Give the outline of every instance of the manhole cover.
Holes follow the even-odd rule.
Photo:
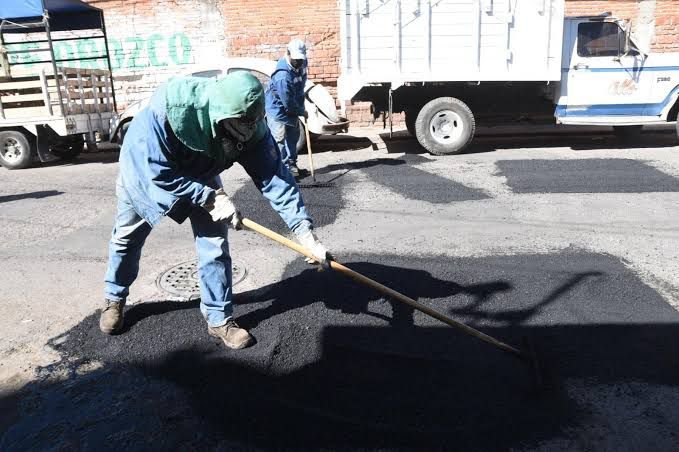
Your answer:
[[[186,299],[194,299],[200,297],[200,293],[197,263],[196,261],[188,261],[176,265],[168,269],[159,275],[156,281],[158,288],[173,295]],[[232,285],[234,286],[242,281],[246,275],[246,267],[240,262],[236,261],[232,261]]]

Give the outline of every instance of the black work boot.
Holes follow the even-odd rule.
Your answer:
[[[254,344],[254,338],[250,335],[248,331],[238,326],[234,320],[229,319],[225,325],[218,327],[212,327],[208,326],[208,332],[210,336],[216,337],[222,340],[226,347],[233,349],[240,349],[245,348]]]
[[[102,310],[99,323],[101,331],[106,334],[113,334],[118,332],[122,329],[124,318],[123,310],[125,305],[125,299],[119,302],[107,299],[105,299],[105,306]]]

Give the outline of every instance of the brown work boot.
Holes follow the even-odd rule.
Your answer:
[[[106,334],[113,334],[120,331],[123,325],[124,317],[123,311],[125,304],[125,299],[119,302],[107,299],[105,299],[105,306],[102,310],[99,323],[101,331]]]
[[[229,319],[225,325],[217,327],[208,327],[208,332],[210,336],[220,338],[224,343],[226,347],[233,349],[240,349],[245,348],[254,344],[254,339],[248,332],[248,331],[238,326],[234,320]]]

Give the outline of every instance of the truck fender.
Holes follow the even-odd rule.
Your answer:
[[[49,162],[53,161],[58,160],[58,157],[53,154],[50,150],[49,144],[50,142],[50,136],[55,133],[46,125],[35,125],[36,132],[37,144],[36,148],[37,150],[37,154],[41,162]]]
[[[679,119],[677,116],[679,113],[679,84],[671,91],[673,95],[668,105],[662,113],[661,117],[665,118],[669,121],[675,121]]]

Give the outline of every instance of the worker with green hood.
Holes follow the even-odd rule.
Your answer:
[[[208,333],[222,340],[227,347],[237,349],[251,345],[254,341],[251,335],[233,320],[232,293],[232,268],[227,239],[227,224],[240,229],[240,213],[223,189],[220,174],[236,162],[242,165],[260,191],[293,232],[301,244],[312,251],[318,262],[327,265],[328,252],[315,236],[312,223],[295,180],[281,160],[275,143],[264,120],[264,94],[262,84],[249,73],[243,71],[227,75],[219,80],[189,77],[172,79],[154,93],[148,106],[135,116],[126,135],[120,154],[120,169],[116,190],[118,201],[116,220],[109,245],[109,259],[105,282],[105,302],[100,319],[100,329],[107,334],[119,333],[123,326],[123,311],[130,286],[137,277],[142,246],[152,229],[165,215],[180,223],[189,218],[196,243],[201,300],[200,309],[208,324]]]

